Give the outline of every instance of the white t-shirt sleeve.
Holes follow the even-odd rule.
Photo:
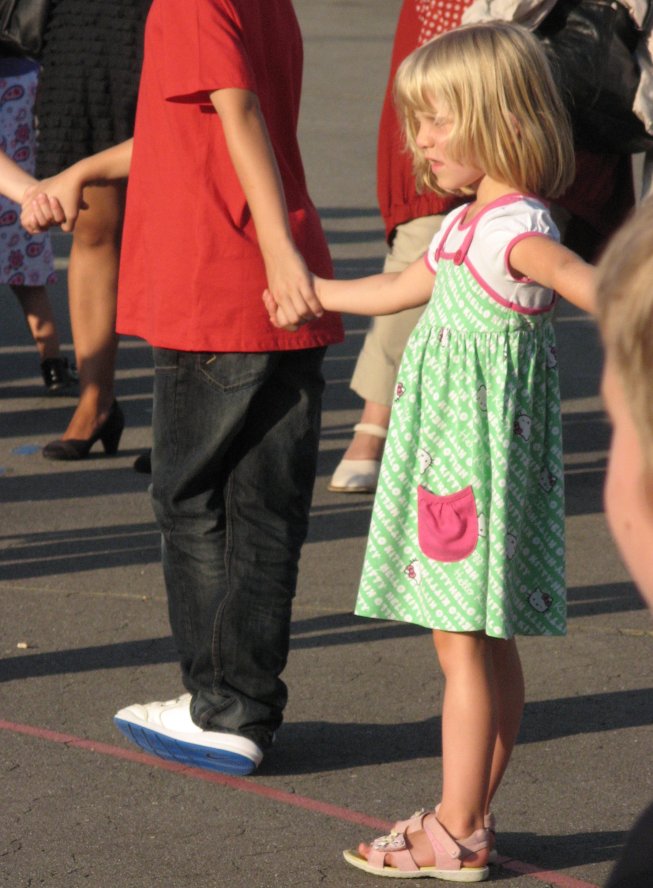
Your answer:
[[[560,235],[548,209],[543,207],[529,209],[525,207],[512,213],[496,216],[491,213],[480,222],[470,254],[479,251],[474,257],[480,270],[496,281],[501,280],[524,280],[516,277],[510,271],[510,253],[515,244],[527,237],[544,236],[559,241]]]
[[[514,246],[524,238],[543,236],[559,241],[560,235],[548,209],[539,203],[523,201],[505,211],[505,209],[490,212],[480,221],[468,254],[468,259],[477,278],[488,291],[499,296],[502,301],[528,311],[543,310],[550,306],[555,297],[551,290],[526,278],[515,276],[510,266],[510,253]]]

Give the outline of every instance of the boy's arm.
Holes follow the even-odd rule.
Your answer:
[[[252,215],[265,267],[269,289],[292,325],[322,315],[322,308],[313,289],[312,277],[292,238],[282,183],[266,125],[255,94],[244,89],[226,88],[212,92],[210,99],[221,120],[229,153]]]
[[[61,226],[64,231],[72,231],[80,210],[84,208],[83,191],[85,186],[105,183],[111,181],[127,178],[131,163],[133,140],[129,140],[83,159],[54,176],[31,185],[24,194],[21,220],[27,229],[31,231],[44,230],[57,222],[49,211],[49,203],[56,198],[63,209],[66,221]]]
[[[553,290],[579,308],[590,313],[595,313],[595,268],[581,259],[577,254],[550,238],[542,235],[524,238],[513,247],[510,254],[510,263],[511,269]]]

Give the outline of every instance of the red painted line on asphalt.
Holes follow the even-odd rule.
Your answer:
[[[0,729],[11,733],[25,735],[79,749],[156,768],[262,797],[274,801],[381,831],[388,830],[393,823],[342,807],[260,784],[251,779],[220,774],[168,761],[137,751],[61,733],[44,728],[0,720]],[[499,856],[499,864],[507,870],[524,875],[560,888],[600,888],[594,884],[546,870],[519,860]]]
[[[260,784],[245,778],[221,774],[172,762],[141,752],[53,731],[48,729],[0,720],[0,729],[41,739],[92,752],[157,768],[256,795],[272,800],[368,827],[375,830],[386,830],[391,826],[388,822],[345,808]]]
[[[600,888],[598,886],[567,876],[550,871],[543,870],[539,867],[518,860],[510,859],[505,863],[503,858],[499,858],[500,865],[517,873],[530,876],[552,885],[559,886],[562,888]]]

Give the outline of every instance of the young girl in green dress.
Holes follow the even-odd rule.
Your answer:
[[[427,876],[465,883],[486,880],[493,835],[490,804],[506,768],[518,731],[524,704],[523,676],[514,636],[565,634],[564,509],[560,403],[553,321],[557,293],[587,311],[593,307],[593,268],[562,246],[545,200],[561,194],[573,179],[574,161],[569,122],[537,39],[517,25],[497,22],[454,29],[418,49],[405,60],[397,74],[396,95],[420,186],[470,196],[469,202],[449,214],[424,257],[399,274],[383,274],[352,281],[317,281],[317,294],[325,308],[366,315],[391,313],[430,301],[403,354],[356,608],[358,615],[409,622],[431,628],[445,681],[442,721],[442,789],[438,807],[397,824],[391,834],[345,854],[346,861],[370,873],[401,878]],[[300,322],[264,296],[274,324],[285,325]]]

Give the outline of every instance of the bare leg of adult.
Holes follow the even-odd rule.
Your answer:
[[[29,330],[36,346],[40,361],[59,357],[60,351],[60,343],[52,310],[45,286],[11,286],[20,304]]]
[[[118,339],[115,330],[117,289],[120,242],[124,205],[125,183],[85,188],[84,196],[89,208],[81,213],[74,230],[68,273],[69,303],[71,322],[80,387],[80,400],[62,439],[89,439],[107,418],[114,399],[114,375]]]

